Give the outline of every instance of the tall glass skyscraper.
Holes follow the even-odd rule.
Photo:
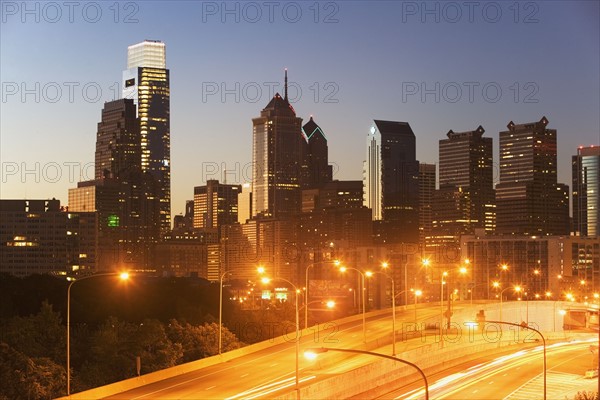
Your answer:
[[[302,118],[297,117],[295,111],[288,100],[287,91],[287,72],[286,70],[284,98],[278,92],[262,111],[260,117],[253,118],[253,170],[252,193],[252,215],[278,218],[287,216],[300,212],[301,206],[301,176],[303,149],[307,142],[302,134]]]
[[[367,139],[367,153],[364,168],[364,205],[372,209],[373,220],[382,220],[382,235],[385,242],[418,242],[419,230],[419,187],[418,183],[419,171],[419,163],[416,159],[416,138],[409,124],[405,122],[375,120]]]
[[[600,221],[599,217],[600,203],[600,146],[593,146],[589,147],[579,147],[577,151],[577,155],[572,156],[573,214],[574,233],[578,236],[598,237],[600,232]]]
[[[154,193],[148,193],[147,196],[157,196],[159,203],[160,235],[166,234],[171,229],[171,222],[170,131],[170,94],[169,71],[166,67],[166,49],[165,44],[159,41],[144,40],[146,41],[128,47],[128,55],[127,70],[123,71],[123,97],[134,100],[137,107],[137,115],[140,121],[140,128],[142,159],[141,164],[143,172],[153,179],[155,188]]]

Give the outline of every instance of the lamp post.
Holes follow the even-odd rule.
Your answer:
[[[447,326],[449,330],[451,326],[452,304],[452,300],[450,288],[448,288],[448,296],[447,315],[448,321]],[[461,275],[465,275],[468,271],[469,270],[465,267],[461,267],[457,270]],[[444,271],[442,275],[442,295],[443,293],[443,277],[445,276],[449,276],[449,272],[448,271]],[[443,306],[442,308],[442,314],[443,312]]]
[[[366,343],[366,313],[365,290],[365,273],[355,268],[342,266],[339,269],[340,272],[345,272],[348,270],[352,270],[356,271],[360,274],[361,278],[362,304],[363,309],[362,312],[363,336],[363,343]],[[366,271],[371,275],[373,274],[368,271]]]
[[[299,345],[300,341],[300,334],[299,311],[298,298],[299,292],[298,288],[292,283],[288,280],[284,278],[273,278],[275,279],[283,281],[287,283],[293,287],[295,291],[295,313],[296,327],[295,350],[296,355],[295,360],[295,388],[298,399],[299,397],[299,355],[300,349]],[[260,280],[265,284],[269,283],[272,279],[264,277]],[[259,267],[258,271],[260,275],[265,272],[265,268]]]
[[[114,276],[118,275],[121,280],[125,280],[129,279],[129,273],[125,272],[119,273],[103,273],[92,275],[86,276],[78,279],[72,278],[67,278],[70,282],[68,286],[67,293],[67,310],[66,345],[66,364],[67,386],[67,396],[70,396],[70,299],[71,287],[77,282],[91,278],[99,277],[104,276]]]
[[[396,320],[395,297],[396,297],[395,290],[395,284],[394,280],[391,276],[384,272],[379,271],[377,272],[373,272],[373,274],[380,274],[384,276],[391,281],[392,301],[392,356],[396,356]],[[389,266],[387,262],[385,262],[381,265],[383,269],[387,269]]]
[[[444,307],[443,303],[444,293],[443,287],[444,283],[444,277],[448,276],[448,272],[444,271],[440,271],[440,321],[439,328],[440,340],[443,346],[443,331],[444,311]],[[427,268],[431,265],[431,260],[427,258],[422,260],[422,265]]]
[[[317,261],[319,262],[314,262],[308,265],[305,270],[305,304],[306,306],[308,302],[309,288],[309,277],[308,273],[309,269],[320,263],[325,262],[326,261]],[[308,325],[308,307],[305,307],[305,313],[304,317],[305,321],[304,328],[307,329]],[[340,262],[339,260],[335,260],[333,261],[336,266],[339,266]]]
[[[473,301],[473,289],[479,286],[489,285],[487,284],[489,283],[479,283],[481,284],[476,284],[471,287],[470,292],[470,304],[472,307]]]
[[[509,322],[499,321],[487,321],[488,323],[505,324],[531,330],[537,333],[541,338],[543,342],[543,375],[544,377],[543,382],[544,390],[543,395],[543,399],[546,400],[547,386],[546,373],[547,369],[546,356],[546,342],[544,337],[542,333],[538,330],[529,326],[525,323],[518,324]]]
[[[333,300],[329,300],[325,301],[321,300],[314,300],[312,301],[307,303],[307,301],[301,308],[300,306],[300,310],[303,308],[308,309],[308,305],[318,303],[322,304],[326,304],[324,305],[329,309],[333,309],[335,306],[335,301]],[[306,330],[306,325],[305,328]]]
[[[503,294],[505,291],[511,289],[511,287],[507,287],[500,292],[500,320],[503,320],[502,315]],[[516,286],[513,288],[516,293],[518,293],[523,289],[519,286]],[[499,285],[496,286],[499,287]]]
[[[320,348],[310,348],[306,350],[304,354],[307,359],[314,360],[319,354],[331,351],[369,355],[393,360],[410,366],[416,369],[421,376],[424,382],[425,388],[425,399],[428,400],[429,396],[428,383],[427,378],[422,369],[415,364],[405,360],[396,357],[368,351],[358,350],[352,349],[330,348],[326,348],[322,347]]]
[[[417,323],[417,301],[418,297],[422,295],[422,291],[420,290],[415,290],[414,293],[414,308],[415,326]]]
[[[232,273],[228,271],[225,271],[220,277],[220,281],[219,302],[219,332],[218,351],[218,355],[222,354],[222,314],[223,292],[223,280],[226,275]]]

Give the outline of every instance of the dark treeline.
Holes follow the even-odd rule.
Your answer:
[[[119,281],[117,277],[109,276],[78,281],[71,288],[71,393],[137,376],[136,358],[140,357],[142,374],[218,354],[218,324],[219,286],[200,279],[134,277],[128,281]],[[48,399],[66,395],[66,319],[68,282],[63,278],[35,275],[23,279],[0,274],[0,399]],[[225,289],[223,305],[223,351],[229,351],[244,345],[287,333],[293,325],[293,310],[289,304],[271,304],[255,311],[241,310],[236,301],[228,301],[229,295]]]

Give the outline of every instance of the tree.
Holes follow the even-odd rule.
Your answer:
[[[140,356],[141,360],[141,373],[146,373],[174,366],[183,356],[182,345],[179,343],[173,343],[167,336],[164,326],[157,320],[151,319],[147,319],[140,325],[134,333],[131,341],[133,345],[134,356]]]
[[[22,399],[32,400],[33,399],[51,399],[64,394],[64,390],[66,383],[66,376],[65,369],[46,357],[37,357],[31,358],[12,348],[7,343],[0,343],[0,381],[3,383],[0,386],[0,397],[17,400]]]
[[[53,311],[53,307],[46,301],[44,301],[39,312],[35,315],[24,317],[14,317],[5,321],[1,339],[19,352],[26,354],[30,357],[47,357],[58,363],[62,364],[65,362],[66,332],[61,320],[59,313]]]
[[[169,338],[172,342],[181,344],[183,353],[182,362],[190,362],[210,356],[218,354],[218,333],[219,335],[218,324],[213,323],[195,326],[188,323],[181,323],[174,319],[169,322],[166,330]],[[240,347],[243,345],[232,332],[225,327],[222,328],[222,351],[229,351]]]

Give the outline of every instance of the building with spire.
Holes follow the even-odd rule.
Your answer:
[[[142,171],[148,174],[155,182],[156,193],[145,193],[149,197],[157,197],[159,204],[159,223],[161,237],[171,230],[171,173],[170,142],[170,78],[169,71],[166,67],[166,45],[160,41],[146,40],[145,41],[129,46],[127,68],[123,73],[123,85],[122,94],[124,98],[133,100],[137,108],[137,117],[139,117],[141,144],[141,161]]]
[[[301,194],[301,173],[303,161],[303,147],[307,143],[302,134],[302,119],[296,116],[296,112],[288,100],[287,69],[285,74],[284,97],[277,93],[262,111],[259,117],[253,119],[253,145],[252,216],[259,216],[280,218],[300,212]]]

